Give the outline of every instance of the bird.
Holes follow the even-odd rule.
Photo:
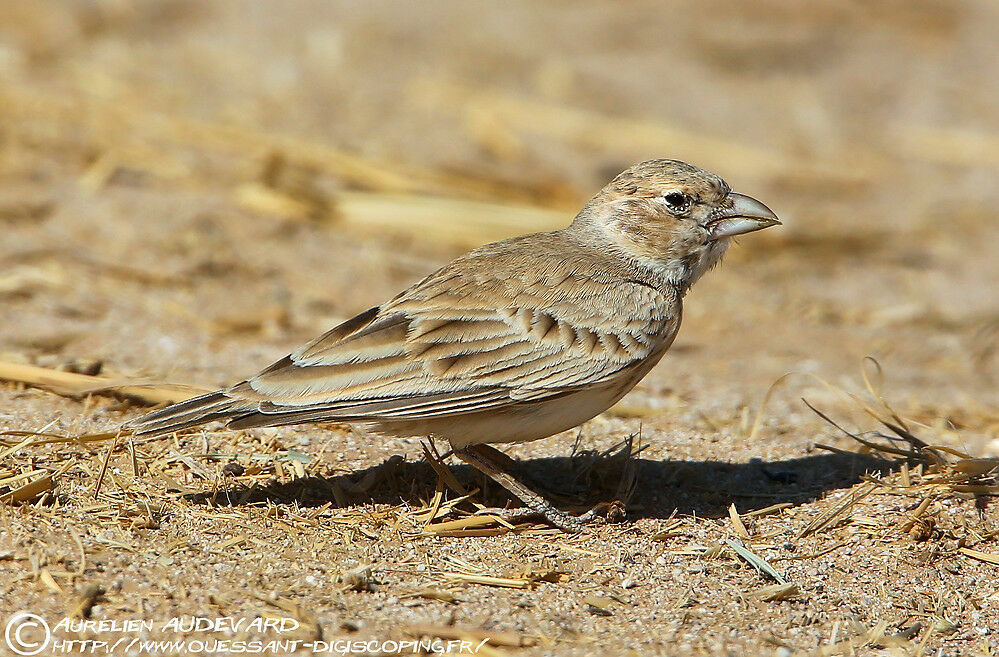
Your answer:
[[[331,422],[355,424],[377,436],[412,436],[448,440],[453,454],[503,486],[526,506],[509,513],[539,516],[564,531],[577,532],[597,514],[573,515],[558,508],[510,473],[509,457],[491,445],[539,440],[578,426],[614,405],[659,363],[679,332],[684,295],[704,273],[720,262],[733,237],[780,224],[774,212],[755,198],[734,192],[720,176],[679,160],[654,158],[625,169],[597,193],[563,229],[520,236],[488,244],[459,257],[382,304],[359,313],[240,383],[157,410],[123,425],[136,435],[157,436],[219,420],[231,429]]]

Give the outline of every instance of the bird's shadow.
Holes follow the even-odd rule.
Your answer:
[[[609,455],[590,453],[568,457],[554,457],[517,461],[515,475],[565,509],[584,509],[600,502],[622,498],[622,481],[630,481],[629,468],[635,478],[629,506],[629,518],[665,518],[675,513],[715,517],[724,516],[732,502],[743,513],[781,503],[801,504],[820,498],[827,492],[856,485],[864,473],[888,473],[897,466],[892,462],[870,456],[839,453],[826,453],[772,462],[757,460],[741,463],[717,461],[660,461],[630,456],[624,451]],[[435,490],[438,475],[427,461],[408,462],[397,456],[364,470],[332,477],[309,477],[248,487],[235,481],[219,489],[185,495],[191,503],[224,506],[269,503],[313,507],[329,504],[339,507],[375,503],[425,505]],[[450,465],[459,482],[469,489],[481,488],[474,501],[493,506],[522,506],[497,485],[466,464]]]

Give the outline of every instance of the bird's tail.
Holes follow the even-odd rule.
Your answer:
[[[153,412],[126,423],[123,428],[132,431],[137,435],[160,435],[203,424],[215,420],[222,420],[240,416],[253,411],[256,405],[229,396],[223,391],[216,391],[181,402]]]

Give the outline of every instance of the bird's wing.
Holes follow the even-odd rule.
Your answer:
[[[233,422],[233,427],[343,419],[404,420],[460,414],[561,395],[572,390],[615,380],[640,364],[674,335],[680,318],[665,310],[671,306],[657,288],[635,281],[598,282],[587,276],[554,266],[538,274],[501,277],[481,272],[477,276],[442,270],[381,307],[371,309],[314,340],[252,378],[226,391],[226,396],[244,403],[256,403],[255,418]]]

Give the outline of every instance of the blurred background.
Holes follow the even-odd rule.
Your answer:
[[[747,237],[691,295],[677,348],[646,389],[653,398],[668,387],[692,402],[737,406],[758,399],[772,380],[790,370],[855,379],[862,357],[873,354],[884,366],[898,395],[960,425],[959,413],[994,408],[998,320],[999,241],[995,237],[999,160],[998,6],[988,1],[901,0],[882,2],[600,2],[261,2],[172,0],[2,1],[0,9],[0,294],[4,309],[2,358],[54,367],[81,358],[99,360],[107,372],[215,386],[242,376],[345,317],[376,304],[469,247],[511,235],[562,226],[614,173],[652,156],[680,158],[719,173],[737,190],[764,200],[786,221],[783,228]]]

